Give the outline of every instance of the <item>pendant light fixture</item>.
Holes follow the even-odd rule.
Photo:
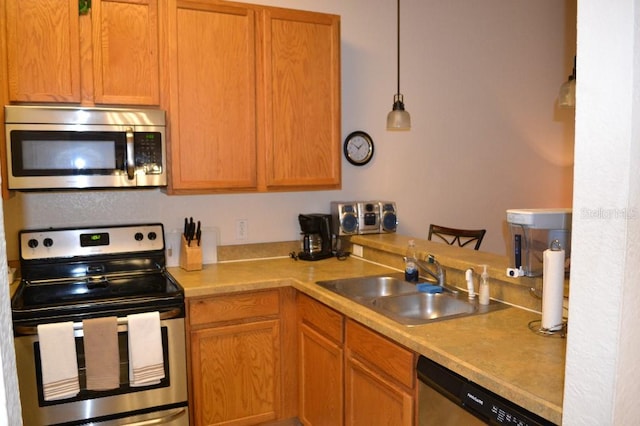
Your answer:
[[[559,106],[563,108],[575,108],[576,96],[576,58],[574,55],[574,64],[572,72],[567,81],[561,85],[559,92],[558,101]]]
[[[400,92],[400,0],[397,0],[397,92],[394,96],[394,101],[392,111],[387,114],[387,130],[409,130],[411,127],[411,123],[410,114],[404,109],[403,96]]]

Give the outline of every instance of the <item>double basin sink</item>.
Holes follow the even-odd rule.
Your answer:
[[[489,305],[479,305],[476,298],[470,302],[467,293],[447,288],[436,288],[437,293],[419,291],[416,284],[405,281],[404,274],[386,274],[380,275],[331,280],[325,281],[318,281],[317,284],[327,289],[388,317],[404,325],[411,326],[425,324],[436,321],[486,313],[507,306],[493,300]],[[434,286],[426,286],[432,291]]]

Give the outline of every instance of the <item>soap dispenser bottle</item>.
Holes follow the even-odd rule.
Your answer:
[[[480,277],[479,292],[479,303],[482,305],[488,305],[490,302],[489,278],[489,276],[487,269],[487,265],[481,265],[483,269]]]
[[[417,257],[415,245],[415,240],[409,240],[407,250],[405,258],[405,281],[412,282],[419,282],[419,273],[417,263]]]

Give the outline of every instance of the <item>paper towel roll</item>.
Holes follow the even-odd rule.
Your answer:
[[[542,318],[542,328],[554,331],[562,328],[563,320],[563,308],[565,251],[546,249],[543,254],[543,283]]]

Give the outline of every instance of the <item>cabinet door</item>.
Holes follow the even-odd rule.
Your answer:
[[[92,5],[94,97],[96,103],[154,105],[159,105],[159,71],[158,0],[94,0]]]
[[[36,1],[6,0],[7,21],[6,26],[7,36],[9,101],[30,102],[79,102],[81,94],[80,83],[79,13],[77,0],[40,0]]]
[[[266,8],[264,18],[263,38],[264,42],[263,70],[264,74],[265,182],[267,189],[324,188],[339,188],[341,176],[340,93],[340,33],[339,16],[308,12]]]
[[[355,425],[370,426],[412,426],[414,422],[413,395],[402,387],[378,373],[375,369],[353,357],[348,356],[346,362],[346,379],[345,424],[349,426]]]
[[[345,407],[345,425],[414,425],[416,420],[415,400],[417,395],[415,361],[414,353],[355,321],[347,320],[346,324]]]
[[[170,191],[177,193],[184,192],[203,192],[221,190],[255,190],[257,183],[256,158],[256,129],[255,12],[249,8],[201,2],[174,1],[169,9],[169,56],[171,96],[170,105],[171,137],[171,174]]]
[[[191,332],[191,359],[192,365],[193,409],[196,425],[248,425],[277,419],[279,414],[280,390],[280,347],[279,320],[266,320],[241,324],[202,329]]]
[[[300,324],[299,349],[300,362],[299,378],[300,382],[299,387],[300,397],[299,416],[303,424],[311,426],[339,426],[343,424],[343,351],[341,347],[306,325]]]
[[[297,304],[299,322],[298,327],[299,379],[299,417],[303,424],[310,426],[339,426],[343,424],[344,399],[343,386],[344,377],[343,356],[343,341],[344,317],[339,313],[303,294],[299,294]]]

